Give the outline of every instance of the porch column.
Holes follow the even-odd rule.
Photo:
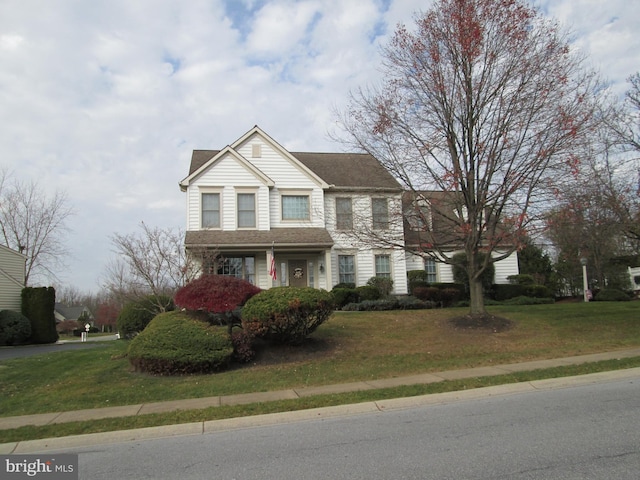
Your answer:
[[[326,290],[330,291],[332,287],[332,270],[331,253],[331,249],[324,250],[324,278],[325,286]]]

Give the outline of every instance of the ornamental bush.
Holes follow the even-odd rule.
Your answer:
[[[360,299],[358,293],[355,288],[335,287],[331,290],[331,294],[333,298],[335,308],[340,309],[345,305],[349,303],[357,303]]]
[[[594,300],[597,301],[627,301],[631,300],[631,297],[621,290],[613,288],[606,288],[596,293]]]
[[[175,296],[175,303],[181,308],[194,311],[204,311],[210,313],[220,313],[231,312],[243,305],[250,298],[260,292],[260,288],[243,279],[222,275],[207,275],[200,277],[178,290]]]
[[[247,301],[242,310],[242,325],[244,330],[258,337],[278,343],[289,344],[300,344],[326,320],[330,317],[333,309],[333,297],[329,292],[308,287],[276,287],[261,292]]]
[[[31,323],[29,319],[20,313],[9,310],[2,310],[0,313],[0,345],[17,345],[25,343],[31,335]]]
[[[160,314],[155,317],[143,331],[132,340],[129,346],[127,355],[130,362],[136,371],[159,375],[172,375],[202,373],[208,373],[220,370],[229,363],[233,354],[233,346],[229,336],[224,328],[210,325],[206,322],[192,318],[184,312],[174,311]]]
[[[393,288],[393,279],[386,277],[376,276],[370,278],[367,282],[368,286],[376,287],[380,293],[380,296],[383,297],[389,296]]]

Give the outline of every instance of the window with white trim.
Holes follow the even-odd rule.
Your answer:
[[[426,281],[430,283],[434,283],[437,282],[437,269],[435,260],[431,258],[426,258],[424,262],[425,263]]]
[[[201,193],[201,228],[220,228],[220,193]]]
[[[282,209],[282,220],[310,220],[309,199],[309,195],[281,195]]]
[[[353,230],[353,220],[352,199],[349,197],[336,197],[336,228],[339,230]]]
[[[387,278],[391,278],[391,260],[390,255],[375,255],[375,276]]]
[[[355,268],[355,257],[352,255],[339,255],[338,257],[339,283],[356,283]]]
[[[216,273],[219,275],[231,276],[249,281],[250,283],[255,284],[255,259],[252,255],[251,257],[224,257],[219,259]]]
[[[256,216],[255,193],[237,193],[237,220],[238,228],[256,228]]]
[[[372,209],[373,229],[378,230],[387,230],[389,227],[389,220],[388,203],[387,198],[372,198]]]

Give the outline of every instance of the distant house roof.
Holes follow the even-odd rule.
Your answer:
[[[210,246],[227,249],[258,248],[268,249],[275,243],[275,249],[284,247],[291,248],[327,248],[333,246],[333,241],[328,231],[323,228],[276,228],[269,230],[252,230],[249,234],[245,231],[219,231],[215,230],[187,231],[185,238],[185,245],[193,247],[198,246]]]
[[[83,306],[78,306],[68,307],[60,303],[55,303],[54,313],[57,321],[72,320],[78,320],[85,311],[89,318],[93,318],[92,314],[87,307]]]
[[[333,188],[370,189],[387,189],[393,191],[402,191],[401,186],[376,158],[369,154],[353,153],[323,153],[301,152],[289,152],[299,161]],[[221,150],[194,150],[192,154],[189,175],[193,174],[207,162],[218,154]]]

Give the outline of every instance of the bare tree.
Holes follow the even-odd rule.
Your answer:
[[[37,182],[22,182],[10,177],[4,169],[0,174],[0,239],[5,245],[26,255],[25,283],[29,285],[36,276],[56,279],[56,268],[62,267],[62,261],[68,252],[63,242],[64,234],[68,232],[66,222],[74,212],[67,204],[67,198],[65,192],[57,191],[51,196],[47,196]]]
[[[485,311],[480,276],[489,264],[505,258],[521,246],[527,232],[560,182],[580,169],[580,153],[590,141],[590,134],[598,124],[597,107],[602,86],[596,74],[583,68],[583,58],[571,51],[568,34],[522,0],[437,0],[428,12],[415,14],[415,32],[400,24],[391,41],[383,50],[382,71],[384,75],[381,86],[362,88],[353,93],[348,108],[339,118],[347,143],[374,155],[419,200],[414,203],[417,217],[430,200],[421,194],[425,191],[447,192],[443,206],[432,205],[447,225],[445,237],[429,228],[428,218],[424,218],[420,242],[412,252],[451,264],[455,263],[452,249],[462,250],[466,255],[464,266],[469,278],[471,299],[470,315],[485,316]]]
[[[148,226],[142,221],[141,231],[136,234],[114,234],[111,239],[117,256],[107,267],[105,286],[120,303],[149,296],[159,312],[168,308],[177,289],[194,279],[200,274],[202,261],[184,248],[184,232]]]

